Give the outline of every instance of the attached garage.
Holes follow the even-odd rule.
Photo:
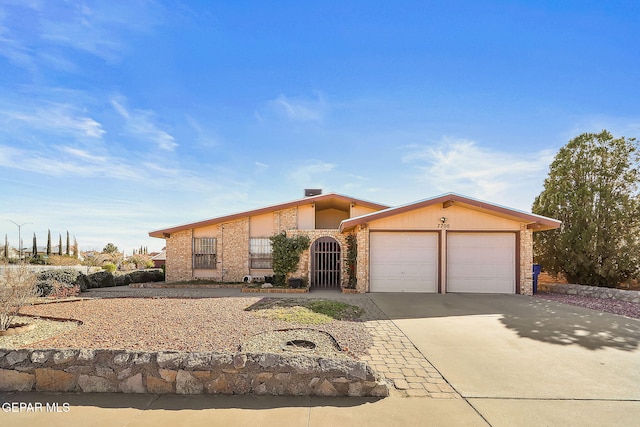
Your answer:
[[[438,291],[438,234],[434,232],[391,232],[377,231],[370,234],[370,292],[430,292],[434,293]]]
[[[472,233],[464,233],[448,232],[447,237],[447,277],[446,292],[493,293],[501,293],[512,294],[516,292],[516,233],[501,232],[487,233],[480,232]]]
[[[382,210],[341,221],[340,231],[344,233],[355,233],[358,238],[357,258],[358,268],[358,288],[370,292],[449,292],[472,293],[532,294],[533,232],[559,228],[560,221],[451,193],[401,206]],[[368,268],[361,268],[363,262]]]

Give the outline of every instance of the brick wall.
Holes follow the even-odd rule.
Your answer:
[[[341,234],[338,230],[326,229],[321,230],[291,230],[287,231],[287,236],[292,237],[298,235],[304,235],[308,236],[311,242],[310,247],[301,254],[300,261],[297,272],[293,273],[293,277],[305,277],[309,280],[311,280],[311,266],[312,262],[311,257],[311,248],[317,239],[323,237],[332,237],[340,244],[340,258],[341,272],[340,283],[341,287],[346,286],[347,282],[346,255],[346,235]]]
[[[533,266],[533,231],[524,226],[520,233],[520,293],[524,295],[533,295],[533,274],[532,270]]]
[[[170,237],[166,239],[166,282],[172,282],[188,280],[193,279],[192,262],[192,229],[180,232],[172,233]]]
[[[297,229],[297,220],[298,210],[296,206],[292,208],[286,209],[274,212],[273,217],[274,224],[273,228],[277,234],[278,233],[284,231]]]
[[[360,292],[368,292],[369,288],[369,232],[365,224],[358,226],[357,233],[357,264],[356,268],[357,274],[357,280],[356,289]]]
[[[222,225],[222,230],[219,237],[219,246],[221,249],[218,253],[220,263],[218,264],[222,270],[222,280],[226,282],[241,282],[244,276],[249,274],[249,217],[245,217]]]

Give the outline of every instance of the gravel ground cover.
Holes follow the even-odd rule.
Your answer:
[[[25,343],[24,347],[35,348],[91,348],[157,351],[164,350],[189,351],[237,351],[239,346],[250,337],[268,331],[297,328],[309,328],[305,325],[261,317],[244,309],[258,302],[261,298],[210,298],[188,299],[160,298],[109,298],[23,307],[21,313],[33,315],[80,320],[82,324],[73,330],[54,337],[36,342]],[[372,344],[372,338],[363,322],[333,320],[315,328],[333,335],[341,348],[347,348],[356,357],[365,353]]]
[[[534,295],[535,297],[547,300],[573,305],[579,306],[596,310],[640,319],[640,304],[610,299],[591,298],[583,296],[551,293],[539,293]]]
[[[78,326],[78,322],[72,321],[66,321],[66,322],[22,316],[18,316],[14,319],[14,323],[36,324],[36,326],[33,330],[15,335],[4,336],[0,336],[0,348],[10,348],[12,349],[22,347],[25,343],[42,341],[73,330]]]

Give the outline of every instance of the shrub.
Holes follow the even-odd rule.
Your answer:
[[[95,288],[111,287],[115,286],[115,279],[113,274],[109,272],[105,271],[101,271],[88,275],[84,275],[79,276],[79,280],[82,291],[83,290]]]
[[[49,270],[40,272],[36,276],[36,287],[40,296],[49,296],[55,288],[72,288],[76,286],[78,277],[81,273],[76,270],[70,269],[64,269],[62,270]]]
[[[106,263],[101,267],[107,272],[112,273],[116,271],[117,267],[115,264],[111,263]]]
[[[301,254],[309,248],[310,240],[308,236],[304,235],[299,235],[292,237],[287,237],[285,232],[269,237],[272,245],[273,270],[277,280],[277,276],[282,275],[286,277],[290,274],[295,272],[299,263]]]
[[[27,265],[22,264],[15,268],[3,268],[0,274],[0,330],[7,330],[21,307],[30,301],[30,299],[38,295],[35,284],[36,278],[34,274],[29,270]]]

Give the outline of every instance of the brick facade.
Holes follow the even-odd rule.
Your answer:
[[[533,231],[525,227],[524,225],[520,233],[520,293],[524,295],[533,295]]]
[[[192,242],[193,230],[186,230],[180,232],[172,233],[170,237],[166,239],[166,282],[174,282],[193,279],[192,258]]]
[[[220,249],[218,255],[219,267],[221,270],[220,280],[224,282],[241,282],[244,276],[249,274],[249,218],[248,217],[220,225],[221,229],[218,245]]]
[[[241,282],[244,276],[251,274],[250,263],[250,252],[251,221],[250,216],[242,217],[236,215],[226,221],[200,228],[172,232],[166,239],[166,282],[186,281],[195,278],[206,278],[226,282]],[[370,243],[369,222],[362,222],[342,233],[336,229],[299,230],[299,223],[312,224],[306,216],[309,211],[299,211],[306,219],[300,223],[298,216],[299,212],[298,206],[288,207],[267,213],[273,214],[272,233],[286,232],[287,236],[305,235],[309,237],[312,245],[319,238],[328,236],[333,238],[339,243],[341,251],[341,269],[340,286],[345,287],[348,282],[346,233],[355,233],[357,242],[356,279],[356,291],[368,293],[370,281]],[[515,227],[492,229],[496,231],[515,231],[518,236],[518,263],[519,275],[517,279],[521,294],[529,295],[533,294],[533,231],[527,228],[526,223],[522,222],[518,231],[517,221]],[[192,265],[193,249],[193,237],[215,237],[217,241],[217,268],[208,270],[193,270]],[[292,277],[304,277],[311,281],[312,270],[311,247],[303,252],[298,268]],[[258,275],[270,274],[269,270],[259,270]],[[270,228],[267,220],[265,231]],[[444,243],[439,250],[446,250]],[[478,226],[478,230],[490,230]]]
[[[298,235],[305,235],[309,237],[310,241],[310,247],[301,254],[299,266],[297,271],[293,273],[293,277],[306,277],[310,282],[312,273],[311,268],[312,263],[311,256],[311,248],[316,240],[322,237],[332,237],[340,244],[340,263],[341,267],[340,282],[340,286],[342,287],[346,286],[348,279],[346,265],[346,236],[337,230],[327,229],[321,230],[291,230],[286,233],[289,238]]]

